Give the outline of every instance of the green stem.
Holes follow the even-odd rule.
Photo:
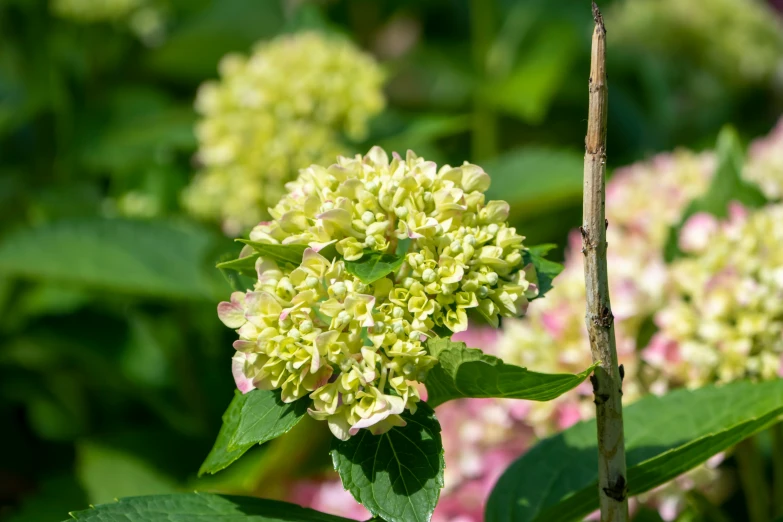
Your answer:
[[[487,55],[492,44],[496,29],[495,16],[495,0],[471,0],[471,15],[472,53],[473,61],[478,80],[474,95],[473,129],[472,136],[472,158],[474,162],[496,156],[498,151],[497,136],[497,115],[491,107],[483,98],[479,88],[487,81],[487,70],[486,63]]]
[[[783,423],[778,423],[772,427],[770,431],[772,440],[773,476],[773,481],[774,515],[778,517],[783,517]]]
[[[747,506],[749,522],[768,522],[770,518],[770,500],[764,473],[764,465],[755,438],[751,437],[739,443],[735,449],[735,456],[738,466],[739,475]]]

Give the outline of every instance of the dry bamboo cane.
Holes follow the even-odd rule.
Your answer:
[[[583,223],[581,228],[583,247],[586,287],[586,323],[594,362],[600,362],[591,378],[595,398],[599,460],[599,490],[601,522],[626,522],[628,518],[626,469],[622,411],[622,370],[618,368],[613,319],[608,290],[606,229],[609,225],[605,218],[605,190],[607,99],[605,58],[606,48],[606,32],[602,17],[595,3],[592,3],[595,26],[592,38],[591,68],[589,86],[589,111],[584,168]]]

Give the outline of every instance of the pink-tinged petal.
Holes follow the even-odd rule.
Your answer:
[[[509,413],[512,418],[520,421],[525,419],[529,413],[531,408],[531,405],[529,401],[509,401],[511,404],[509,408]]]
[[[394,427],[403,427],[407,425],[407,422],[398,415],[390,415],[385,419],[378,423],[368,428],[373,435],[380,435],[387,432]]]
[[[233,342],[233,347],[236,351],[243,352],[249,352],[255,349],[257,345],[255,342],[244,340],[237,340]]]
[[[468,347],[476,348],[480,348],[486,353],[494,354],[497,348],[496,344],[501,339],[501,330],[489,327],[472,325],[472,323],[467,330],[462,332],[456,333],[452,335],[452,340],[465,342]],[[514,401],[514,403],[525,403],[525,401]]]
[[[248,355],[241,352],[238,352],[232,359],[232,373],[237,387],[244,395],[255,388],[252,379],[245,374],[246,365]]]
[[[305,302],[306,301],[301,301],[291,307],[283,309],[280,314],[279,319],[282,321],[286,320],[291,313],[302,306]]]
[[[581,416],[578,404],[567,403],[560,406],[557,410],[557,422],[558,428],[562,430],[567,429],[581,420]]]
[[[783,377],[783,355],[781,355],[779,368],[778,371],[778,375],[779,377]]]
[[[740,203],[736,201],[730,201],[728,207],[728,211],[729,221],[733,223],[738,222],[742,222],[747,218],[749,213],[746,207]]]
[[[319,372],[317,381],[314,385],[316,389],[328,384],[333,374],[333,368],[329,365],[325,365]]]
[[[306,265],[310,262],[317,261],[321,261],[327,263],[329,262],[319,254],[317,252],[314,248],[310,247],[305,249],[303,254],[302,265]]]
[[[719,221],[713,216],[704,212],[700,212],[691,216],[686,222],[681,230],[678,242],[680,249],[686,252],[697,252],[701,251],[708,246],[711,240],[719,229]]]
[[[234,292],[231,297],[231,302],[220,302],[217,309],[219,319],[227,326],[230,328],[238,328],[245,324],[246,320],[244,316],[244,295],[240,292]]]
[[[317,242],[312,242],[308,245],[315,252],[319,252],[325,248],[337,242],[337,240],[331,240],[333,241],[319,243]]]
[[[541,313],[541,320],[544,327],[551,336],[556,339],[560,339],[567,325],[569,317],[566,311],[567,306],[563,306],[550,312]]]
[[[661,501],[658,507],[658,511],[661,518],[666,522],[670,522],[676,519],[682,509],[679,498],[674,497],[667,497]]]
[[[661,367],[670,364],[675,364],[681,361],[679,346],[677,342],[669,338],[662,333],[658,332],[651,339],[647,347],[642,350],[642,359],[648,363],[655,367]]]

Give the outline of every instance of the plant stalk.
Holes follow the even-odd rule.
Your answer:
[[[484,98],[479,86],[488,81],[487,58],[496,31],[495,16],[495,0],[471,0],[471,39],[473,64],[479,81],[474,93],[474,103],[472,133],[472,158],[474,162],[491,158],[497,155],[498,148],[497,137],[497,115],[489,103]]]
[[[737,444],[734,455],[737,462],[739,476],[746,502],[749,522],[766,522],[770,520],[770,500],[765,477],[763,460],[760,454],[755,437],[751,437]]]
[[[626,522],[628,518],[627,485],[622,409],[622,382],[616,350],[613,317],[610,304],[608,286],[605,205],[606,139],[608,96],[606,82],[606,32],[603,20],[597,6],[592,3],[595,26],[592,39],[591,67],[589,85],[589,110],[584,169],[583,222],[581,229],[583,245],[586,292],[586,324],[590,341],[593,361],[599,363],[591,379],[595,396],[599,461],[599,501],[601,522]]]
[[[770,432],[772,437],[773,475],[774,516],[779,517],[783,517],[783,422],[779,422],[771,428]]]

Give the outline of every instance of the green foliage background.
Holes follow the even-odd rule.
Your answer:
[[[286,32],[312,28],[343,33],[377,56],[388,72],[388,109],[374,121],[364,149],[375,143],[402,152],[409,147],[428,159],[459,165],[465,159],[483,164],[494,179],[490,195],[510,201],[513,219],[532,244],[551,242],[564,245],[566,232],[579,224],[591,19],[587,2],[528,0],[341,0],[314,2],[271,0],[160,0],[166,36],[154,46],[145,45],[122,21],[82,24],[51,16],[46,0],[3,0],[0,4],[0,414],[3,442],[0,456],[0,519],[16,522],[62,520],[66,511],[123,496],[199,489],[280,497],[288,479],[329,466],[327,428],[306,417],[290,434],[267,446],[253,448],[233,468],[212,477],[197,478],[198,467],[211,447],[233,393],[230,364],[232,334],[216,319],[215,306],[231,289],[214,265],[239,251],[213,224],[193,222],[180,208],[180,193],[196,170],[193,99],[199,83],[216,76],[217,60],[229,51],[247,52],[254,42]],[[710,146],[723,123],[733,122],[744,139],[767,132],[783,109],[780,84],[739,84],[689,56],[610,47],[609,164],[616,167],[680,145],[698,149]],[[153,209],[131,219],[117,202],[129,192],[144,194]],[[661,32],[660,38],[677,50],[677,33]]]

